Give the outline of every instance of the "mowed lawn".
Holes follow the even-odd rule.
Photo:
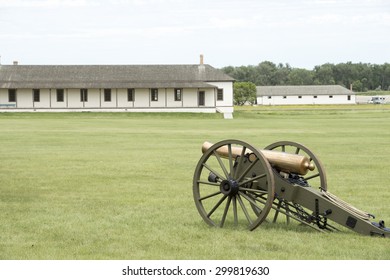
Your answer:
[[[234,120],[225,120],[218,114],[69,113],[0,113],[0,259],[386,259],[390,259],[390,239],[363,236],[344,228],[339,232],[323,234],[294,222],[287,226],[282,218],[276,224],[265,222],[252,232],[243,227],[210,228],[198,214],[192,197],[192,181],[195,167],[201,156],[201,145],[206,140],[214,142],[226,139],[240,139],[261,148],[279,140],[290,140],[305,144],[320,158],[326,169],[329,191],[360,209],[376,215],[376,221],[383,219],[390,225],[390,107],[386,105],[373,106],[361,105],[357,106],[319,106],[237,108]]]

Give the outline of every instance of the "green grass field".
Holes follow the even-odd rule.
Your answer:
[[[390,260],[390,240],[360,235],[347,229],[334,233],[322,234],[294,222],[287,226],[282,219],[275,224],[265,222],[252,232],[242,227],[212,228],[205,224],[196,210],[192,195],[192,179],[195,167],[201,155],[200,146],[206,140],[214,142],[230,138],[243,140],[261,148],[276,141],[289,140],[303,143],[319,156],[327,171],[328,190],[360,209],[377,215],[377,220],[384,219],[390,227],[390,186],[389,181],[390,159],[390,106],[359,105],[355,106],[301,106],[237,108],[234,120],[225,120],[218,114],[68,113],[0,113],[0,156],[0,259],[385,259]]]

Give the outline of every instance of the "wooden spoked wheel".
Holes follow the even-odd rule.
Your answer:
[[[303,175],[295,176],[291,174],[288,180],[304,187],[318,188],[323,191],[327,191],[327,183],[326,174],[323,166],[318,157],[305,146],[296,142],[288,141],[281,141],[268,145],[264,150],[271,150],[304,156],[308,158],[310,163],[314,165],[314,170],[308,170],[307,174]],[[318,230],[322,230],[317,227],[314,227],[309,221],[309,210],[305,209],[300,205],[291,203],[281,199],[280,200],[276,194],[276,198],[274,201],[274,207],[275,211],[273,219],[273,222],[276,222],[279,212],[283,211],[286,217],[287,224],[290,224],[290,218],[300,221]],[[276,169],[274,171],[278,173]]]
[[[263,222],[271,209],[274,198],[274,180],[272,168],[261,152],[254,147],[242,141],[236,140],[224,140],[213,145],[206,151],[200,159],[195,170],[193,181],[193,195],[196,206],[201,216],[207,224],[218,227],[244,225],[253,230]]]
[[[301,144],[295,142],[287,141],[281,141],[268,145],[264,150],[271,150],[283,152],[305,156],[310,160],[310,162],[314,164],[313,172],[309,170],[307,174],[303,176],[303,181],[307,182],[308,186],[315,188],[318,188],[324,191],[327,191],[327,182],[325,170],[323,166],[318,157],[313,154],[307,147]]]

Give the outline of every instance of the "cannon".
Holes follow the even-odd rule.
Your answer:
[[[288,224],[292,219],[321,232],[339,231],[337,224],[364,235],[390,237],[390,228],[386,228],[384,220],[374,222],[374,215],[358,209],[328,191],[325,170],[319,158],[304,145],[289,141],[282,141],[274,143],[261,150],[245,142],[238,140],[225,140],[214,144],[205,141],[202,146],[202,155],[195,169],[193,180],[193,195],[196,207],[200,215],[208,225],[222,227],[243,224],[251,230],[255,229],[266,220],[267,216],[271,216],[272,222],[276,222],[279,216],[284,215]]]

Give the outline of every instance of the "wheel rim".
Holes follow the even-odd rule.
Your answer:
[[[295,142],[289,141],[281,141],[269,145],[264,149],[284,152],[306,156],[312,162],[313,162],[315,167],[313,171],[309,170],[307,174],[303,177],[306,182],[312,187],[321,189],[325,191],[327,190],[327,181],[325,171],[323,166],[321,162],[315,154],[314,154],[305,146],[301,144]]]
[[[244,142],[237,140],[226,140],[217,143],[210,147],[203,155],[199,161],[194,174],[193,185],[193,195],[196,206],[200,214],[206,223],[212,226],[217,226],[222,227],[230,225],[237,225],[245,224],[251,231],[262,223],[270,211],[274,197],[274,179],[271,166],[260,151],[254,147]],[[223,149],[228,152],[225,156],[221,156],[216,150]],[[242,151],[237,158],[233,151],[239,147]]]

